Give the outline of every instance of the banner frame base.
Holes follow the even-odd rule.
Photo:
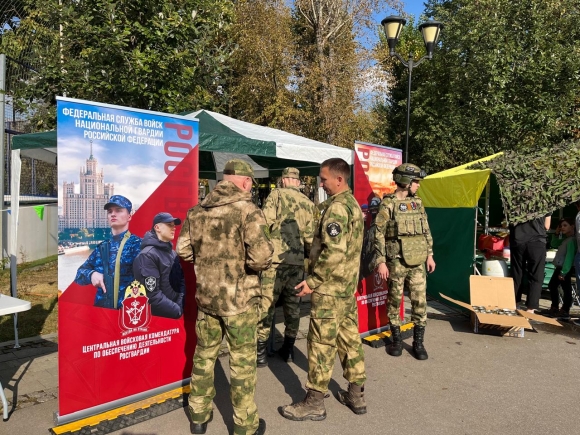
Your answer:
[[[181,398],[190,392],[190,378],[180,381],[139,394],[95,407],[62,416],[55,412],[54,417],[55,426],[49,430],[52,435],[71,434],[78,433],[86,427],[91,427],[91,433],[100,434],[106,434],[183,407]],[[120,426],[115,428],[115,421],[124,419]]]
[[[384,327],[370,331],[361,335],[362,342],[368,345],[373,348],[378,348],[383,347],[388,343],[384,340],[387,339],[390,341],[391,334],[390,327],[390,323]],[[403,339],[411,337],[414,325],[412,321],[408,321],[401,325],[401,334]]]

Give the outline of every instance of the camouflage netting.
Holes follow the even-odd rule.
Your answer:
[[[511,224],[516,224],[547,215],[580,199],[580,141],[576,140],[562,143],[551,148],[546,148],[526,154],[509,151],[491,160],[472,165],[467,169],[482,169],[489,168],[496,177],[499,185],[503,206],[507,221]]]

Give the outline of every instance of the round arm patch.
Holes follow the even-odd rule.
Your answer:
[[[334,237],[338,236],[342,231],[340,224],[336,222],[332,222],[327,225],[326,230],[329,236]]]

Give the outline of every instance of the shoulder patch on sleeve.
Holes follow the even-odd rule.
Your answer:
[[[342,231],[340,224],[336,222],[332,222],[327,225],[326,230],[329,236],[334,237],[338,236]]]
[[[156,277],[150,276],[149,276],[144,279],[146,289],[150,292],[152,292],[156,289],[157,285],[157,281]]]

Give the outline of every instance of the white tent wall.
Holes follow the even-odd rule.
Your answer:
[[[56,255],[58,248],[57,238],[58,238],[57,226],[58,214],[58,208],[56,204],[47,204],[44,208],[44,212],[42,221],[32,206],[25,205],[19,206],[18,217],[17,236],[15,240],[14,255],[18,264],[25,262],[29,262]],[[11,246],[13,235],[12,231],[7,231],[4,235],[7,245]],[[12,208],[8,214],[7,210],[3,212],[3,220],[11,225],[10,221],[12,213]]]
[[[229,160],[234,159],[239,159],[243,160],[247,162],[253,167],[254,173],[255,178],[269,178],[269,173],[268,169],[263,167],[259,165],[255,162],[248,156],[243,154],[223,153],[218,152],[214,152],[213,156],[216,169],[216,175],[218,180],[223,179],[223,172],[225,165]]]
[[[11,156],[11,193],[10,212],[3,211],[2,221],[6,223],[6,232],[4,236],[10,261],[15,264],[33,261],[57,254],[58,248],[58,208],[56,204],[44,204],[43,218],[41,220],[33,206],[25,205],[20,205],[20,198],[21,150],[13,150]]]

